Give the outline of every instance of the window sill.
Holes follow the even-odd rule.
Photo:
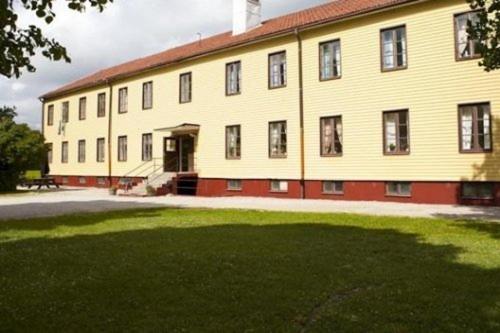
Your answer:
[[[491,201],[495,199],[496,198],[492,196],[492,197],[461,197],[461,200],[466,200],[483,201]]]
[[[388,68],[383,68],[382,66],[381,72],[384,73],[396,72],[398,71],[407,70],[408,68],[408,66],[403,66],[405,67]]]
[[[231,93],[227,93],[226,91],[226,97],[238,96],[241,95],[241,92]]]
[[[342,193],[338,192],[324,192],[320,193],[323,195],[336,196],[344,196],[344,195],[343,191]]]
[[[287,191],[283,191],[269,190],[269,193],[282,194],[286,194],[289,192]]]
[[[410,155],[410,152],[396,152],[392,153],[384,152],[384,156],[405,156]]]
[[[339,80],[343,77],[341,76],[335,76],[337,77],[326,78],[324,79],[320,78],[319,81],[321,82],[325,82]]]
[[[267,88],[270,90],[274,90],[278,89],[285,88],[287,87],[286,83],[285,85],[275,86],[276,87],[270,86]]]
[[[491,154],[493,151],[493,149],[488,149],[490,150],[460,150],[459,153],[462,154]]]
[[[236,161],[241,160],[241,157],[226,157],[226,160]]]
[[[464,62],[472,60],[478,60],[482,58],[482,56],[478,55],[474,56],[468,57],[462,57],[456,56],[455,58],[456,62]]]
[[[232,192],[242,192],[242,189],[228,189],[230,188],[226,189],[227,191]]]
[[[286,159],[287,157],[287,155],[283,155],[285,156],[269,156],[270,159]]]
[[[343,155],[343,153],[340,153],[336,154],[320,154],[320,157],[326,158],[335,157],[342,157]]]
[[[410,198],[412,197],[411,193],[410,195],[397,194],[393,194],[387,193],[386,192],[385,197],[402,198]]]

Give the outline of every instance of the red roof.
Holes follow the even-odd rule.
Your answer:
[[[81,89],[100,85],[113,80],[134,75],[147,70],[172,64],[195,57],[204,55],[227,48],[241,45],[261,39],[292,32],[296,29],[300,29],[325,23],[329,23],[379,10],[417,1],[419,0],[334,0],[329,3],[276,18],[263,22],[261,26],[239,35],[233,36],[231,31],[203,39],[199,42],[195,42],[170,49],[160,53],[135,60],[102,70],[61,87],[42,96],[42,98],[52,98]]]

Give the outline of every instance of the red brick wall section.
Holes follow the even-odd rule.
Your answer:
[[[270,180],[242,180],[242,190],[238,191],[230,190],[227,189],[227,179],[199,179],[198,184],[197,195],[204,196],[242,196],[265,197],[288,198],[300,198],[300,182],[297,180],[288,180],[288,192],[270,192]]]
[[[55,179],[57,183],[65,186],[80,187],[108,188],[110,185],[109,177],[87,176],[69,176],[51,175]],[[121,177],[112,177],[111,182],[112,185],[117,186]],[[142,182],[142,178],[134,177],[136,178],[132,178],[133,183],[136,184]],[[98,178],[105,178],[105,185],[98,184]],[[80,183],[80,178],[86,179],[84,184]],[[66,178],[67,182],[62,181]]]

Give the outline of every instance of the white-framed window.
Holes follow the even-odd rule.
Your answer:
[[[274,89],[272,88],[277,88],[286,86],[287,82],[287,71],[286,50],[281,52],[275,53],[269,55],[269,88]]]
[[[287,157],[287,121],[278,121],[276,122],[269,122],[269,158],[283,158]]]
[[[273,192],[287,192],[288,190],[288,181],[278,180],[271,180],[270,183],[270,191]]]
[[[226,95],[230,96],[231,95],[235,95],[241,93],[242,76],[241,67],[241,61],[238,61],[226,64]]]
[[[344,182],[342,181],[323,181],[322,184],[322,192],[325,194],[337,194],[339,195],[344,194]]]
[[[341,70],[341,47],[340,40],[335,40],[331,41],[325,42],[319,44],[320,54],[320,80],[328,80],[341,77],[342,73]]]
[[[227,181],[227,189],[231,191],[238,191],[242,190],[242,181],[237,179],[232,179]]]
[[[386,185],[386,195],[389,196],[395,196],[410,197],[412,193],[412,184],[409,182],[387,182]]]

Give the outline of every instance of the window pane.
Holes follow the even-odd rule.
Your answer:
[[[326,155],[335,153],[334,152],[333,146],[334,142],[334,137],[333,139],[334,131],[334,122],[333,118],[326,118],[322,120],[323,127],[322,132],[323,137],[322,140],[323,145],[322,146],[322,154]]]
[[[385,119],[385,135],[386,145],[385,150],[390,153],[392,152],[396,152],[397,148],[397,144],[396,137],[397,133],[396,126],[396,113],[388,113],[384,115]]]
[[[397,66],[401,67],[406,66],[406,35],[405,28],[399,28],[396,30],[396,34],[397,56]]]
[[[471,150],[473,147],[473,111],[471,107],[464,107],[461,112],[461,116],[462,148],[464,150]]]
[[[382,32],[383,40],[383,50],[384,68],[394,68],[394,48],[393,37],[393,33],[392,29],[387,31]]]

